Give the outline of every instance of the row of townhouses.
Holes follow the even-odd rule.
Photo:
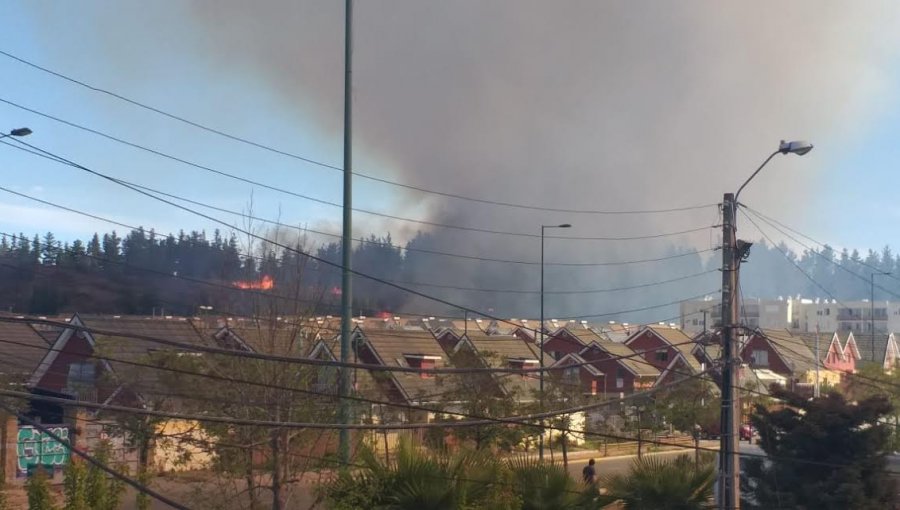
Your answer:
[[[613,323],[597,325],[584,322],[536,321],[512,319],[507,321],[393,317],[355,319],[352,337],[352,358],[359,366],[352,371],[353,389],[360,400],[373,402],[363,414],[373,421],[430,422],[440,414],[432,409],[452,409],[462,380],[480,393],[527,402],[537,398],[542,344],[547,379],[589,399],[609,399],[666,384],[710,370],[714,381],[720,358],[717,334],[707,331],[693,334],[673,324],[633,325]],[[76,444],[89,449],[106,435],[90,416],[94,411],[64,404],[66,400],[125,406],[153,407],[154,395],[171,394],[172,373],[145,368],[162,353],[194,356],[208,348],[277,355],[311,360],[316,374],[311,389],[333,404],[338,372],[329,362],[340,359],[339,321],[331,317],[308,318],[297,323],[279,318],[269,322],[240,319],[96,316],[76,315],[48,320],[21,317],[18,321],[0,321],[0,365],[8,387],[22,389],[33,395],[29,414],[44,423],[60,427]],[[758,328],[741,338],[742,384],[752,384],[764,392],[772,383],[803,389],[817,383],[840,384],[844,373],[855,371],[859,363],[874,362],[890,371],[900,356],[894,335],[878,335],[878,344],[867,352],[851,332],[803,333],[786,329]],[[195,467],[211,460],[199,451],[188,466],[177,464],[180,455],[159,445],[152,454],[153,466],[161,471]],[[42,455],[23,447],[15,459],[7,459],[9,476],[22,475],[32,464],[44,462]],[[197,430],[196,424],[172,419],[163,425],[175,433]],[[445,368],[500,368],[504,371],[455,374],[435,370]],[[18,441],[40,442],[40,434],[20,423]],[[366,366],[398,368],[402,370],[376,370]]]

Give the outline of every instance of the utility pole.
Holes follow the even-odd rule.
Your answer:
[[[820,395],[820,374],[819,370],[820,360],[820,349],[819,326],[817,323],[816,328],[815,346],[816,352],[816,378],[814,392],[814,397],[818,398]]]
[[[737,386],[739,361],[738,336],[735,331],[738,320],[737,311],[738,262],[735,217],[736,206],[734,193],[725,193],[723,201],[723,230],[722,299],[721,315],[722,319],[722,401],[720,431],[720,446],[719,509],[738,509],[740,504],[739,489],[739,438],[738,433],[739,407],[738,396],[735,390]]]
[[[737,393],[738,373],[741,363],[737,330],[739,326],[738,308],[737,304],[739,280],[739,263],[747,256],[751,243],[736,240],[736,210],[740,193],[777,154],[789,154],[804,155],[812,150],[813,145],[805,141],[786,142],[782,140],[777,150],[770,154],[749,178],[743,183],[735,194],[725,193],[723,200],[723,246],[721,319],[722,317],[722,403],[720,427],[721,438],[720,453],[718,505],[720,509],[740,510],[739,461],[739,438],[738,429],[741,412]]]
[[[351,265],[352,243],[352,8],[353,4],[352,0],[345,0],[344,107],[343,190],[342,258],[341,320],[340,359],[342,363],[350,363],[352,311],[352,280]],[[350,424],[351,416],[348,398],[350,391],[350,369],[343,365],[339,372],[339,393],[340,399],[339,412],[340,424]],[[349,430],[343,427],[339,432],[339,452],[341,461],[346,465],[350,462],[350,443]]]

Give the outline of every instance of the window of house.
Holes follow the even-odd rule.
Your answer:
[[[624,388],[625,369],[621,367],[617,367],[616,376],[616,388],[619,389]]]
[[[424,370],[435,369],[435,360],[423,359],[418,367]],[[422,371],[419,376],[424,379],[430,379],[435,377],[435,374],[432,372]]]
[[[95,363],[87,362],[85,363],[74,363],[69,365],[67,383],[70,388],[78,387],[93,386],[95,379]]]
[[[761,366],[769,366],[768,351],[763,349],[759,349],[757,350],[753,350],[752,355],[752,360],[754,365]]]
[[[667,362],[669,358],[669,354],[667,349],[666,349],[655,352],[655,360],[658,362]]]
[[[563,374],[564,380],[568,383],[577,383],[580,381],[579,374],[579,367],[570,367],[565,369]]]

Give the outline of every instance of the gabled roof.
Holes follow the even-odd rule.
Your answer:
[[[398,330],[366,330],[356,327],[354,334],[358,341],[368,346],[381,365],[409,367],[405,355],[421,355],[435,357],[435,368],[448,367],[447,355],[431,332],[423,330],[414,331]],[[417,373],[389,371],[390,376],[395,382],[397,387],[409,402],[426,402],[438,400],[438,396],[448,391],[443,386],[443,380],[449,376],[441,373],[434,377],[423,378]]]
[[[844,352],[844,348],[841,343],[839,335],[835,332],[818,332],[818,360],[823,364],[827,356],[828,352],[834,347],[835,352],[843,358]],[[801,338],[815,357],[816,351],[817,333],[812,332],[791,333]]]
[[[251,320],[238,323],[230,324],[222,328],[215,333],[215,338],[221,341],[231,341],[247,351],[288,356],[293,355],[304,356],[308,353],[312,345],[316,340],[324,337],[335,338],[335,333],[325,329],[318,325],[302,326],[295,323],[283,323],[278,321],[262,320]]]
[[[604,376],[604,373],[591,364],[578,354],[574,353],[569,353],[564,356],[554,363],[550,368],[564,368],[571,365],[575,365],[585,370],[596,377],[600,377]]]
[[[690,366],[691,370],[698,372],[702,369],[699,362],[692,353],[695,346],[695,340],[680,329],[667,326],[657,325],[648,325],[633,333],[625,343],[629,345],[634,339],[648,331],[652,333],[665,343],[677,350],[686,363]]]
[[[167,383],[171,374],[160,369],[140,365],[152,365],[161,353],[193,352],[191,346],[212,346],[213,340],[210,335],[201,334],[191,320],[135,317],[80,316],[76,313],[68,323],[74,326],[88,328],[88,330],[64,329],[29,380],[29,386],[37,387],[60,353],[64,351],[69,341],[76,335],[85,339],[92,348],[94,355],[99,357],[99,363],[115,379],[125,385],[137,396],[154,394],[165,395],[169,393]],[[164,344],[150,339],[161,339],[186,345],[179,347]],[[146,338],[135,338],[129,335],[136,335]]]
[[[611,356],[617,358],[618,363],[634,374],[641,377],[658,377],[660,373],[658,369],[646,362],[634,351],[623,343],[614,342],[604,338],[598,338],[598,340],[593,341],[580,351],[579,355],[584,356],[585,352],[595,348],[605,352]]]
[[[340,353],[340,341],[338,338],[318,339],[311,347],[305,357],[312,359],[335,361],[339,361]],[[351,379],[355,384],[356,390],[358,394],[382,398],[371,372],[367,370],[352,370]],[[336,376],[339,372],[333,367],[320,367],[320,369],[333,369]],[[327,391],[337,392],[338,388],[336,387]]]
[[[50,345],[41,334],[26,323],[0,322],[0,373],[3,377],[2,383],[17,384],[25,383],[47,353]]]
[[[685,354],[679,351],[668,364],[664,370],[660,374],[655,384],[659,384],[659,382],[665,380],[669,373],[673,373],[676,379],[681,379],[702,373],[702,369],[694,356],[690,354]]]
[[[897,338],[894,333],[890,333],[888,341],[885,356],[882,366],[885,370],[889,370],[895,367],[899,359],[900,361],[900,346],[897,342]]]
[[[694,345],[691,351],[695,356],[701,356],[710,361],[714,361],[721,358],[721,346],[719,336],[710,330],[705,332],[701,332],[693,337]]]
[[[884,361],[884,356],[887,351],[888,334],[880,333],[874,336],[874,341],[870,334],[861,334],[857,342],[860,359],[865,362],[874,362],[882,365]],[[874,342],[874,353],[873,350],[873,340]]]
[[[610,341],[590,328],[574,328],[560,327],[553,332],[550,336],[554,336],[554,337],[563,335],[578,341],[581,345],[586,346],[595,341],[604,340]]]
[[[786,330],[757,330],[766,338],[771,346],[786,365],[791,368],[791,371],[796,374],[801,374],[815,369],[816,365],[814,353],[809,348],[801,337],[797,336]]]
[[[850,357],[852,356],[855,360],[861,360],[861,354],[854,336],[852,332],[848,332],[847,339],[844,344],[844,352],[845,356]]]
[[[508,367],[510,361],[516,360],[529,362],[531,368],[538,368],[539,353],[537,348],[518,337],[509,335],[489,335],[471,332],[467,335],[463,336],[462,341],[468,343],[487,366],[494,368]],[[519,397],[530,397],[530,393],[539,389],[539,383],[540,377],[538,373],[527,373],[522,377],[515,374],[496,374],[501,386],[506,393],[517,392]],[[552,359],[548,355],[545,359]]]

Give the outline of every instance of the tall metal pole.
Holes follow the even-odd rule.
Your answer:
[[[720,425],[721,441],[720,446],[719,509],[738,509],[740,505],[739,468],[739,437],[738,433],[739,403],[735,388],[737,388],[739,360],[738,336],[735,330],[738,320],[737,294],[736,289],[738,284],[735,212],[735,194],[726,193],[723,200],[723,236],[722,293],[722,346],[723,352],[721,421]]]
[[[540,412],[543,413],[544,405],[544,351],[545,353],[544,344],[545,339],[544,334],[544,238],[546,226],[541,225],[541,247],[540,270],[540,320],[539,324],[540,336],[540,367],[539,384]],[[539,439],[539,459],[542,463],[544,459],[544,436],[543,419],[541,419],[541,429]]]
[[[344,113],[343,194],[342,257],[341,318],[340,360],[344,363],[350,363],[352,311],[352,278],[351,269],[352,239],[352,14],[353,0],[345,0],[345,47],[344,62],[345,66],[344,87]],[[339,387],[340,402],[339,411],[340,424],[350,424],[351,414],[348,398],[350,391],[350,370],[343,366],[340,370]],[[350,462],[350,438],[348,429],[342,428],[339,433],[339,452],[341,460],[346,464]]]

